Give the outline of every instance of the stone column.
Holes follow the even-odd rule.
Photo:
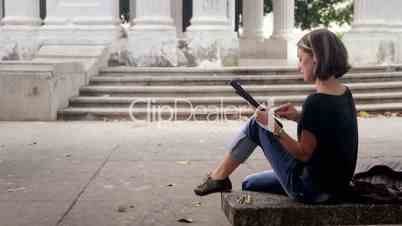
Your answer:
[[[131,22],[133,22],[136,16],[136,0],[130,0],[130,18]]]
[[[264,0],[255,0],[249,1],[245,0],[243,3],[242,15],[243,29],[239,44],[240,48],[240,65],[244,66],[248,66],[255,63],[249,63],[251,58],[254,62],[256,58],[257,59],[265,58],[266,54],[264,39],[263,28],[264,13],[263,10]]]
[[[255,0],[249,1],[245,0],[247,1],[243,1],[243,13],[242,17],[243,21],[243,33],[242,38],[248,39],[263,40],[264,38],[263,26],[264,14],[264,0]]]
[[[173,23],[173,19],[171,15],[171,1],[165,0],[137,0],[136,9],[136,17],[134,21],[135,26],[131,30],[153,29],[157,29],[168,30],[174,29]]]
[[[17,25],[36,26],[40,26],[42,22],[39,16],[40,14],[39,4],[39,0],[5,0],[5,16],[2,21],[4,25]]]
[[[295,46],[293,34],[294,24],[294,0],[273,0],[274,22],[273,35],[268,39],[264,39],[263,28],[263,0],[258,0],[256,1],[248,1],[244,2],[243,10],[244,18],[243,22],[244,26],[244,31],[243,36],[240,42],[241,56],[240,64],[245,66],[254,65],[262,66],[263,65],[276,65],[280,66],[291,65],[295,65],[297,61],[297,51]]]
[[[47,0],[46,6],[47,8],[47,17],[45,20],[45,26],[42,31],[41,38],[44,42],[54,44],[68,43],[69,44],[110,44],[119,37],[119,0]]]
[[[227,11],[227,0],[193,0],[193,17],[191,21],[191,25],[188,30],[203,30],[207,31],[214,30],[226,30],[230,29],[230,24],[228,20]]]
[[[184,35],[183,30],[183,0],[172,0],[172,6],[175,6],[173,7],[172,8],[172,15],[174,19],[178,38],[183,38]]]
[[[0,23],[1,25],[1,21],[3,17],[3,0],[0,0]]]
[[[353,24],[355,25],[359,24],[363,21],[365,20],[364,6],[363,0],[355,0],[354,3],[354,7]]]
[[[119,23],[119,0],[47,0],[46,7],[47,5],[47,17],[45,21],[46,25],[114,25]]]
[[[372,65],[385,64],[402,63],[402,17],[397,9],[402,8],[402,1],[398,0],[389,0],[385,3],[377,0],[354,0],[354,19],[352,25],[352,29],[343,36],[343,40],[349,52],[349,59],[353,65]]]
[[[14,56],[12,59],[29,60],[33,57],[39,45],[38,38],[38,30],[42,23],[42,21],[39,16],[40,14],[40,9],[39,0],[5,0],[5,15],[1,22],[4,26],[1,27],[0,36],[0,49],[11,49],[13,52],[8,51]],[[4,52],[0,55],[4,56]]]
[[[389,14],[387,15],[383,15],[384,11],[383,12],[384,7],[380,8],[376,8],[377,6],[376,2],[372,0],[355,0],[354,3],[354,12],[353,21],[352,25],[354,29],[370,29],[374,28],[378,25],[385,25],[385,23],[384,19],[392,15]],[[387,4],[389,3],[388,1]]]
[[[227,0],[227,8],[228,12],[227,12],[230,25],[231,24],[233,32],[235,29],[235,17],[236,9],[235,0]]]
[[[134,26],[133,25],[129,32],[128,51],[129,49],[130,64],[134,66],[177,66],[177,60],[176,47],[177,43],[176,30],[171,13],[171,0],[137,0],[136,5],[136,17],[133,22]]]
[[[275,0],[273,1],[274,13],[274,24],[273,35],[271,35],[275,38],[283,38],[287,39],[290,35],[291,36],[294,30],[295,23],[294,16],[295,9],[294,8],[294,0]]]
[[[193,0],[193,17],[191,21],[191,26],[187,29],[187,33],[189,40],[189,47],[194,55],[195,63],[198,64],[204,61],[216,62],[216,65],[224,65],[233,66],[237,65],[238,55],[238,40],[236,34],[233,30],[228,18],[228,5],[234,7],[234,3],[233,5],[228,4],[227,0]]]

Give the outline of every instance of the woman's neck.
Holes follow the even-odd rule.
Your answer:
[[[317,79],[315,82],[315,86],[317,93],[321,93],[333,95],[341,95],[345,92],[346,88],[336,79],[334,77],[330,77],[329,79],[324,81],[322,80]]]

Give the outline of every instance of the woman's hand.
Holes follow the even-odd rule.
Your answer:
[[[269,124],[268,113],[265,106],[261,105],[256,109],[255,115],[256,119],[256,120],[258,123],[265,126],[265,128],[268,128],[272,125],[267,125]],[[267,129],[273,133],[275,133],[281,128],[274,120],[274,125],[271,129]]]
[[[300,120],[300,114],[296,109],[293,104],[289,103],[282,105],[275,110],[275,114],[280,117],[283,118],[297,122]]]

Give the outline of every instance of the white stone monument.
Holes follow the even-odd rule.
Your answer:
[[[47,16],[45,20],[45,25],[42,29],[40,39],[46,44],[109,44],[117,38],[118,38],[120,31],[119,22],[120,24],[119,13],[119,0],[47,0],[46,6],[47,8]]]
[[[252,1],[243,1],[243,33],[240,42],[240,65],[259,65],[263,66],[278,65],[295,65],[297,61],[297,52],[296,43],[297,37],[294,37],[294,0],[273,0],[273,18],[274,16],[273,33],[269,39],[264,38],[263,26],[264,14],[264,0],[254,0]]]
[[[134,66],[177,66],[177,33],[172,16],[171,1],[163,0],[137,0],[136,5],[136,17],[133,21],[133,25],[129,32],[128,48],[130,61],[130,64]]]
[[[39,16],[40,11],[39,8],[39,0],[5,0],[5,15],[1,22],[2,26],[0,32],[0,44],[2,47],[7,46],[12,46],[15,51],[15,60],[26,60],[32,59],[40,43],[39,43],[37,38],[39,29],[42,23],[42,21]]]
[[[389,0],[385,1],[373,0],[354,0],[354,18],[351,30],[344,35],[343,40],[349,52],[350,61],[354,65],[374,65],[383,64],[402,63],[402,6],[402,1],[398,0]]]
[[[229,21],[231,10],[229,7],[234,7],[234,3],[230,4],[227,0],[193,0],[193,16],[191,20],[191,25],[187,30],[187,35],[189,46],[198,62],[199,64],[203,61],[218,62],[218,65],[232,66],[237,65],[238,54],[238,39],[233,27],[233,24]]]

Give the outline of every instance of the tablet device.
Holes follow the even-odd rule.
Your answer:
[[[236,93],[240,96],[244,98],[247,102],[251,104],[253,107],[258,108],[260,105],[251,95],[242,88],[240,82],[237,80],[232,80],[230,83],[230,85],[234,88]],[[277,124],[282,128],[283,128],[283,125],[277,117],[274,117]]]

